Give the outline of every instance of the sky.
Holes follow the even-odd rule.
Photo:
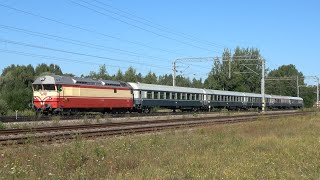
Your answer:
[[[199,1],[183,0],[163,0],[159,1],[141,0],[58,0],[52,1],[30,0],[26,1],[16,0],[0,0],[0,71],[11,64],[25,65],[30,64],[35,66],[40,63],[54,63],[59,65],[65,73],[72,73],[78,76],[82,74],[87,75],[91,71],[98,71],[99,65],[106,64],[108,73],[113,74],[120,68],[124,72],[130,65],[144,75],[151,71],[159,75],[172,73],[172,63],[175,59],[207,57],[219,57],[225,48],[234,49],[238,46],[245,48],[258,48],[266,61],[266,66],[270,69],[274,69],[282,65],[293,64],[307,76],[320,76],[318,69],[320,65],[320,60],[317,54],[320,49],[320,10],[320,1],[314,0],[284,0],[280,1],[276,0],[261,1],[251,0],[238,1],[234,0],[203,0]],[[205,62],[189,62],[177,63],[178,74],[191,78],[205,78],[213,66],[211,61]]]

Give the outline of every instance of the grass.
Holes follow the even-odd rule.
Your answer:
[[[30,109],[25,109],[27,110],[19,111],[18,112],[18,116],[34,116],[36,115],[35,111]],[[16,112],[12,110],[10,110],[7,112],[7,116],[15,116],[16,114]]]
[[[0,147],[0,178],[5,179],[125,179],[320,179],[320,114],[314,114],[302,117],[281,118],[277,120],[264,120],[248,123],[223,125],[176,131],[168,131],[153,134],[110,138],[102,138],[94,141],[83,140],[79,137],[74,141],[63,144],[42,145],[29,144],[25,146],[9,147]]]

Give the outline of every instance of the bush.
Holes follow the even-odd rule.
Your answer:
[[[6,127],[3,122],[0,121],[0,129],[6,129]]]
[[[7,101],[3,101],[5,100],[0,99],[0,115],[6,115],[8,111],[9,108],[7,103],[5,102]]]

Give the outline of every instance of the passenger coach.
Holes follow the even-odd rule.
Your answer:
[[[176,109],[180,109],[183,111],[193,110],[206,109],[207,105],[208,105],[204,95],[206,90],[196,88],[178,87],[159,85],[139,83],[129,83],[133,90],[134,100],[134,106],[138,111],[149,112],[151,108],[157,107],[161,107],[171,109],[175,111]]]

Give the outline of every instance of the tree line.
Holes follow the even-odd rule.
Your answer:
[[[214,61],[212,68],[206,79],[192,79],[179,75],[176,78],[176,85],[186,87],[202,88],[232,91],[260,93],[261,68],[261,63],[255,60],[261,57],[259,50],[254,48],[241,48],[237,47],[232,53],[228,48],[224,51],[220,60]],[[69,73],[63,73],[59,65],[42,63],[34,67],[31,65],[11,65],[3,69],[0,78],[0,115],[6,114],[8,110],[24,110],[31,107],[32,97],[32,83],[37,77],[48,74],[64,75],[69,76],[76,76]],[[297,96],[296,81],[294,77],[298,77],[301,88],[301,96],[304,100],[306,107],[310,107],[316,102],[315,86],[305,86],[303,73],[298,71],[293,64],[281,66],[271,71],[267,69],[266,78],[271,78],[292,77],[292,80],[283,81],[279,80],[266,81],[266,93],[269,94],[291,96]],[[87,75],[80,75],[86,77],[97,79],[105,79],[129,82],[138,82],[152,84],[167,85],[172,86],[172,74],[157,75],[153,72],[149,72],[145,75],[140,74],[131,66],[124,72],[119,69],[114,75],[108,74],[106,65],[101,65],[97,71],[92,71]]]

